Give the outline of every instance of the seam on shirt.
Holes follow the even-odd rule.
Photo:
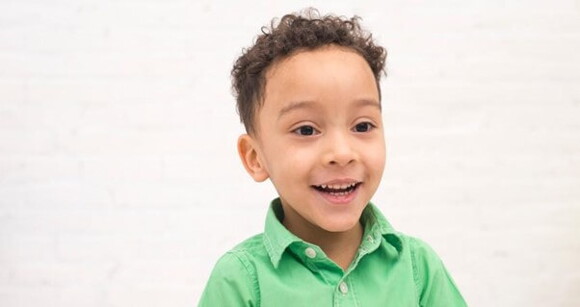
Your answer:
[[[274,253],[274,247],[272,241],[268,235],[268,234],[264,232],[263,236],[264,238],[263,242],[265,243],[265,247],[269,257],[272,262],[274,259],[272,257]],[[276,263],[272,263],[275,265],[276,265]]]
[[[317,273],[321,276],[325,283],[330,284],[331,284],[331,282],[332,278],[323,271],[325,271],[324,269],[320,269],[313,263],[304,262],[307,267],[315,274]]]
[[[408,241],[411,259],[413,275],[418,305],[420,305],[420,295],[422,286],[417,265],[416,252],[415,254],[416,250],[413,245],[412,247],[411,244],[411,239],[406,240]]]
[[[358,302],[358,297],[357,297],[355,288],[357,288],[354,286],[355,282],[353,280],[351,283],[350,281],[350,286],[349,286],[351,290],[350,292],[352,293],[354,303],[355,307],[361,306],[359,300]],[[349,279],[348,276],[347,279]],[[351,278],[350,280],[352,280]]]
[[[248,273],[250,277],[252,283],[252,287],[254,295],[256,302],[256,307],[261,306],[261,298],[259,294],[259,284],[255,273],[247,257],[247,252],[244,248],[244,250],[230,251],[229,253],[235,257],[244,267]]]

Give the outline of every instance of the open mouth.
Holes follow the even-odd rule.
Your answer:
[[[346,184],[321,185],[313,185],[312,187],[317,190],[324,193],[327,193],[333,196],[344,196],[349,194],[353,192],[359,187],[362,182],[352,182],[354,183]]]

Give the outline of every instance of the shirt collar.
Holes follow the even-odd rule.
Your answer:
[[[266,249],[275,268],[277,268],[282,255],[288,246],[294,242],[300,242],[302,240],[287,230],[281,221],[283,220],[284,214],[281,203],[278,197],[271,202],[269,210],[267,214],[263,239],[263,242]]]
[[[275,268],[277,268],[281,258],[288,246],[295,242],[304,242],[302,240],[290,232],[281,222],[284,216],[283,210],[281,204],[280,199],[276,198],[271,202],[269,210],[267,214],[263,239],[264,245],[269,255],[271,261]],[[402,246],[401,239],[397,233],[375,205],[369,202],[360,217],[365,229],[365,235],[370,235],[374,237],[382,236],[395,249],[397,253],[400,253]]]
[[[377,248],[381,240],[376,240],[380,237],[383,237],[389,245],[388,248],[393,253],[398,255],[402,249],[402,241],[399,235],[387,220],[381,212],[373,203],[369,202],[361,216],[361,221],[364,226],[365,231],[364,236],[366,237],[370,236],[377,244],[372,247],[373,250]]]

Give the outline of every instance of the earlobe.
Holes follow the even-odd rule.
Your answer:
[[[266,169],[263,164],[260,158],[256,142],[251,136],[247,134],[242,134],[238,139],[237,147],[238,149],[238,153],[246,170],[255,181],[260,182],[266,180],[269,176]]]

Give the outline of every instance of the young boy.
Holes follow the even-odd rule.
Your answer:
[[[370,35],[361,30],[357,18],[348,19],[332,16],[319,16],[314,10],[302,15],[287,15],[260,35],[254,45],[245,51],[235,64],[232,73],[239,114],[247,132],[238,139],[238,150],[245,169],[256,182],[271,180],[280,196],[270,204],[264,232],[245,241],[224,255],[215,266],[199,304],[213,307],[238,306],[467,306],[442,263],[430,247],[423,242],[395,231],[370,200],[379,185],[384,168],[386,152],[381,111],[379,80],[385,63],[386,51],[374,43]]]

